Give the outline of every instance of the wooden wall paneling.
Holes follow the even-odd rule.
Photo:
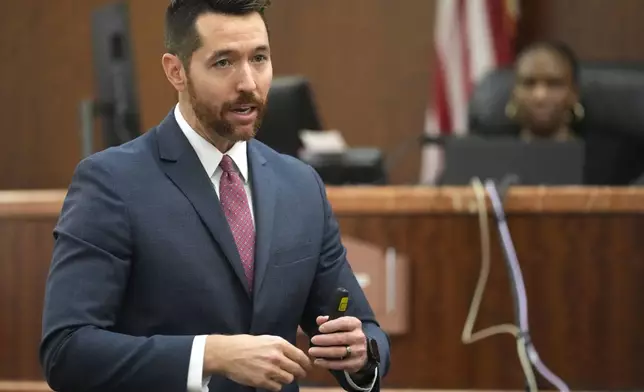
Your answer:
[[[534,341],[544,362],[574,389],[618,389],[641,388],[644,378],[639,370],[644,364],[640,354],[644,342],[637,331],[644,327],[644,319],[638,311],[639,283],[644,275],[644,266],[641,262],[644,246],[635,236],[644,226],[642,215],[583,215],[551,214],[538,215],[512,214],[510,225],[522,267],[528,295],[530,324]],[[410,334],[392,338],[392,368],[385,384],[390,387],[413,387],[505,389],[522,388],[523,382],[512,336],[500,335],[469,345],[462,344],[460,338],[480,267],[478,222],[474,216],[433,214],[402,217],[389,220],[378,215],[358,216],[343,214],[340,221],[342,233],[383,246],[393,245],[410,256],[413,291]],[[475,330],[513,320],[509,281],[496,234],[492,226],[493,264],[490,278]],[[311,380],[331,384],[330,376],[317,371]]]
[[[520,28],[520,37],[521,44],[525,44],[532,40],[539,39],[559,39],[568,43],[577,53],[582,60],[620,61],[631,61],[644,62],[644,53],[641,49],[641,43],[644,39],[644,25],[641,18],[644,13],[644,2],[637,0],[622,0],[610,2],[603,0],[524,0],[522,4],[523,19]]]
[[[48,272],[53,244],[52,231],[53,227],[52,219],[35,218],[13,218],[0,220],[0,348],[0,379],[38,380],[43,377],[38,358],[38,349],[41,333],[41,321],[44,296],[44,284]]]
[[[311,79],[326,126],[341,130],[351,146],[373,145],[389,152],[401,141],[422,131],[426,105],[431,101],[433,65],[434,0],[405,0],[404,5],[388,0],[356,0],[331,6],[328,0],[281,0],[274,2],[268,16],[271,25],[276,75],[303,74]],[[0,135],[4,142],[0,146],[0,189],[34,189],[66,187],[80,156],[78,102],[93,95],[93,81],[91,61],[90,16],[92,8],[112,0],[59,0],[55,7],[45,6],[38,0],[8,2],[0,18],[0,47],[7,58],[0,66],[0,114],[4,120]],[[524,1],[519,40],[523,44],[537,38],[559,38],[569,42],[584,60],[644,60],[640,45],[644,37],[644,28],[639,16],[644,12],[644,3],[639,0],[624,0],[609,2],[602,0]],[[154,127],[171,109],[176,97],[161,69],[160,58],[163,52],[163,16],[166,3],[153,0],[130,0],[130,5],[135,61],[143,129]],[[394,182],[413,182],[418,178],[419,148],[406,155],[395,170]]]
[[[333,7],[325,0],[283,0],[275,2],[268,15],[271,25],[276,75],[301,74],[311,79],[326,127],[340,129],[351,146],[373,145],[389,152],[399,141],[422,131],[424,112],[428,93],[434,1],[407,0],[405,8],[387,0],[357,0]],[[93,95],[93,78],[91,61],[90,14],[93,8],[111,0],[61,0],[53,7],[47,7],[35,0],[9,3],[9,11],[0,16],[0,46],[8,59],[0,65],[0,113],[4,119],[0,135],[7,142],[0,145],[0,189],[65,188],[80,157],[78,102]],[[163,19],[166,3],[150,0],[129,1],[136,71],[143,130],[156,125],[171,109],[176,100],[174,91],[165,78],[160,63],[163,52]],[[419,149],[415,149],[397,170],[396,182],[413,181],[417,178]]]
[[[350,146],[375,146],[387,153],[391,152],[401,143],[423,132],[424,110],[427,104],[430,82],[428,69],[432,53],[432,41],[434,1],[418,0],[407,0],[402,8],[399,3],[386,0],[356,0],[332,7],[324,0],[301,2],[277,1],[269,13],[276,76],[287,74],[303,74],[311,80],[326,129],[340,129]],[[417,181],[420,148],[414,148],[400,160],[393,177],[394,183]]]
[[[109,2],[106,0],[58,0],[55,6],[38,0],[24,0],[4,3],[0,21],[0,46],[4,60],[0,64],[0,116],[4,120],[0,130],[0,189],[18,188],[22,189],[63,187],[67,185],[74,167],[80,158],[80,129],[78,119],[78,103],[92,95],[91,43],[89,14],[92,7]]]

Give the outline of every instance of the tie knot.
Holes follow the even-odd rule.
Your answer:
[[[220,166],[225,173],[234,173],[236,172],[233,161],[228,155],[223,155],[223,157],[220,163]]]

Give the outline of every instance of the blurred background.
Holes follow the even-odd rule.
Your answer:
[[[502,180],[513,174],[519,188],[508,197],[507,209],[531,300],[534,337],[547,363],[576,390],[644,390],[644,339],[639,336],[644,324],[639,301],[644,270],[644,245],[639,238],[644,226],[644,194],[639,188],[644,172],[644,0],[275,0],[267,14],[276,82],[267,120],[257,138],[311,163],[322,175],[345,235],[374,245],[379,252],[394,248],[408,261],[405,321],[392,338],[393,366],[387,386],[405,388],[480,389],[523,389],[524,381],[510,336],[463,347],[460,336],[480,267],[479,228],[469,180],[474,175]],[[159,123],[174,106],[176,97],[161,68],[165,0],[58,0],[3,1],[0,7],[0,116],[0,344],[0,380],[41,381],[37,357],[43,289],[52,247],[51,231],[75,166],[86,154],[127,141]],[[561,125],[575,136],[561,141],[554,137],[523,137],[528,127],[518,122],[512,92],[536,95],[538,91],[578,91],[578,99],[563,109],[573,116]],[[544,39],[565,42],[579,61],[580,77],[576,82],[565,58],[563,82],[538,65],[526,66],[526,74],[517,77],[515,61],[523,50]],[[513,307],[498,236],[493,232],[493,259],[497,259],[490,281],[490,300],[482,305],[482,324],[513,320]],[[301,130],[336,130],[347,145],[340,151],[323,151],[314,141],[304,146],[297,133]],[[316,373],[310,384],[329,385],[330,377]],[[119,31],[119,39],[110,36],[111,28]],[[358,186],[378,184],[375,190]],[[360,269],[379,268],[362,263]]]
[[[276,0],[269,13],[275,76],[302,75],[309,79],[324,128],[339,130],[349,146],[373,146],[389,154],[403,141],[424,132],[427,109],[433,107],[437,91],[437,0],[406,0],[402,3],[388,0],[355,0],[348,2],[329,0]],[[96,69],[92,52],[92,14],[98,7],[112,3],[107,0],[59,0],[47,6],[36,0],[5,3],[0,26],[0,43],[6,60],[2,62],[0,108],[4,120],[0,159],[0,189],[37,189],[66,187],[75,166],[82,156],[81,125],[78,112],[81,101],[97,97]],[[563,40],[575,51],[581,61],[636,62],[644,60],[641,44],[644,32],[641,16],[644,12],[644,3],[637,0],[526,0],[521,3],[514,37],[508,35],[513,53],[539,39]],[[134,0],[127,2],[130,34],[125,37],[130,46],[141,132],[154,126],[168,113],[176,98],[162,71],[164,1]],[[390,180],[395,183],[413,183],[421,177],[421,148],[412,148],[397,161]],[[507,23],[500,14],[497,23]],[[457,44],[448,49],[458,50]]]

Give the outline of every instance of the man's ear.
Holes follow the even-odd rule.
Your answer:
[[[181,61],[177,56],[172,54],[167,53],[162,56],[162,65],[167,78],[169,81],[178,92],[184,91],[186,87],[186,74],[185,70]]]

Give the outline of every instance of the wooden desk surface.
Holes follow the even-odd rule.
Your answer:
[[[51,392],[51,390],[46,383],[42,382],[30,381],[0,381],[0,391],[3,392]]]
[[[415,213],[474,213],[476,204],[473,190],[469,187],[433,187],[395,186],[389,187],[361,186],[359,187],[327,187],[328,197],[336,214],[366,215],[371,214],[387,215]],[[536,213],[553,212],[582,213],[644,213],[644,187],[623,187],[619,188],[603,187],[515,187],[508,192],[506,208],[508,212]],[[19,216],[58,216],[67,190],[35,190],[33,191],[0,191],[0,217]]]
[[[476,209],[476,200],[472,187],[327,187],[329,199],[336,214],[367,215],[381,215],[439,213],[474,213]],[[507,212],[536,213],[560,212],[577,213],[630,212],[644,213],[644,188],[579,187],[514,187],[508,191],[505,208]]]

